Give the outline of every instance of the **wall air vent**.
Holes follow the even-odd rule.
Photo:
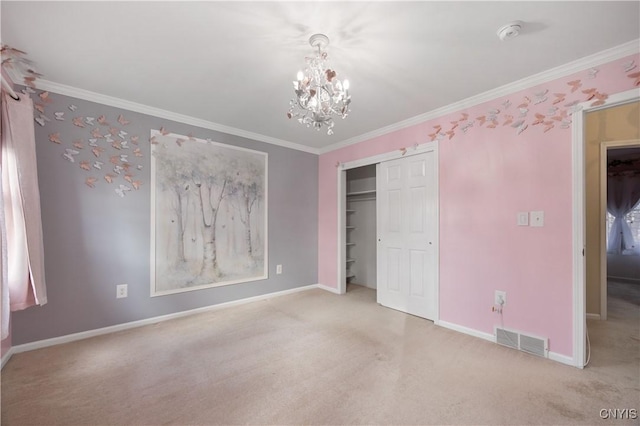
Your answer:
[[[543,357],[548,357],[548,339],[536,337],[496,327],[495,329],[496,343],[515,349],[535,355]]]

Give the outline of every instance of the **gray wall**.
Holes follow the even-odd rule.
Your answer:
[[[52,93],[53,102],[45,106],[45,114],[51,121],[42,126],[36,124],[37,165],[41,197],[48,304],[14,313],[12,319],[13,345],[134,321],[317,283],[318,156],[311,154],[116,108]],[[150,298],[150,159],[149,131],[163,127],[171,132],[185,135],[192,133],[195,137],[252,149],[268,153],[268,247],[269,279]],[[114,184],[109,185],[102,178],[90,189],[84,182],[91,172],[80,169],[78,162],[70,163],[61,156],[72,142],[89,131],[72,125],[71,119],[76,116],[101,116],[133,135],[139,135],[142,170],[134,170],[142,185],[138,191],[132,191],[121,199],[114,191]],[[128,283],[128,298],[116,299],[116,284]],[[85,138],[80,157],[93,159]],[[131,123],[125,126],[117,124],[116,119],[122,113]],[[48,136],[59,132],[62,144],[50,142]],[[54,120],[54,112],[64,112],[65,121]],[[275,275],[276,264],[283,264],[283,275]],[[109,166],[109,151],[100,158]],[[70,103],[78,107],[74,113],[68,109]],[[108,126],[88,126],[101,128],[105,132]]]
[[[640,284],[640,255],[629,255],[607,254],[607,277],[614,279],[621,279],[634,281]]]

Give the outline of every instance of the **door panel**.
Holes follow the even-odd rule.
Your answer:
[[[381,305],[433,320],[437,311],[437,222],[437,190],[436,186],[435,151],[380,163],[377,181],[378,217],[378,301]]]

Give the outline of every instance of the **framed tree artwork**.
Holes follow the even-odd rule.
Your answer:
[[[267,279],[267,154],[261,152],[181,135],[168,133],[163,130],[151,132],[151,297],[263,279]]]

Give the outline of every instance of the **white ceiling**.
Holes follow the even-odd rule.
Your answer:
[[[175,112],[283,141],[320,149],[376,130],[640,37],[640,2],[587,1],[519,2],[244,2],[1,2],[2,42],[26,51],[46,80]],[[327,53],[340,78],[351,80],[352,112],[346,120],[337,120],[333,136],[307,128],[286,117],[296,71],[304,66],[304,56],[312,52],[307,38],[318,31],[327,34],[331,40]],[[520,37],[503,43],[496,35],[497,28],[515,19],[525,22]]]

